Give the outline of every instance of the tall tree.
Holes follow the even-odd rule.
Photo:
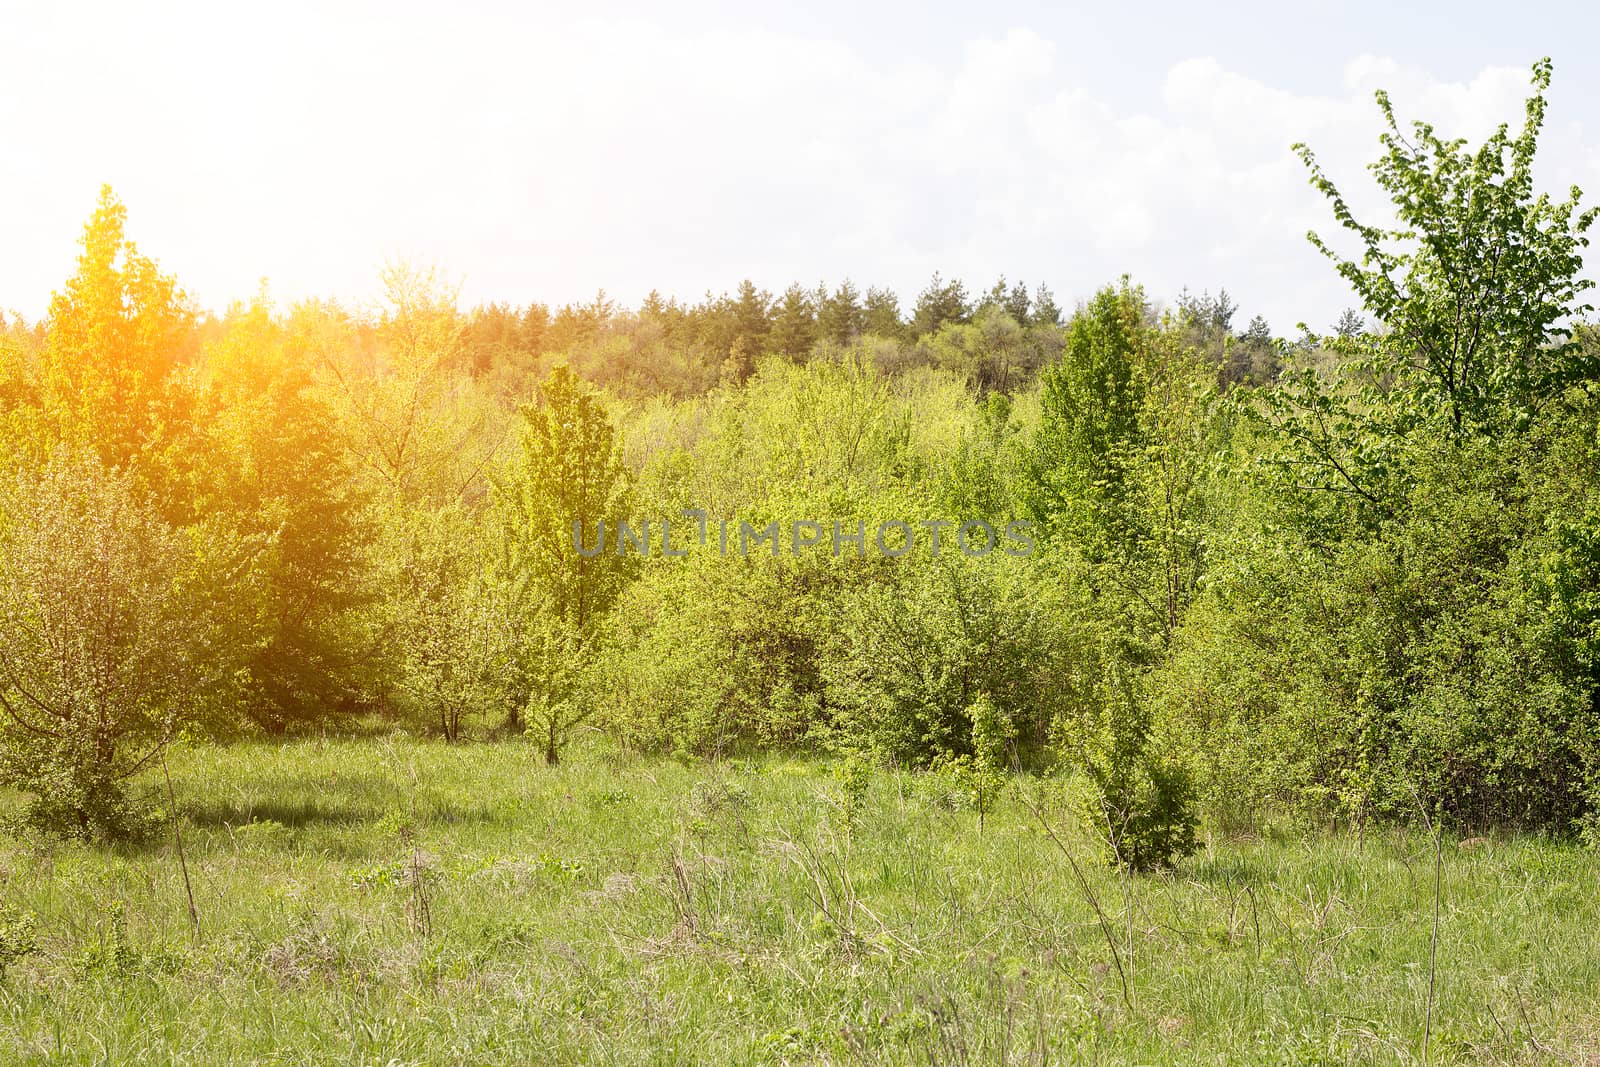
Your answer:
[[[1104,288],[1068,324],[1062,359],[1042,375],[1040,423],[1035,461],[1034,512],[1050,532],[1076,544],[1091,562],[1114,558],[1118,546],[1129,543],[1132,519],[1127,502],[1129,472],[1139,443],[1139,414],[1144,401],[1144,382],[1138,368],[1146,327],[1147,307],[1143,291],[1124,279],[1120,288]]]
[[[758,355],[767,352],[772,327],[771,312],[771,294],[757,288],[749,278],[740,283],[732,306],[732,310],[737,339],[742,338],[749,353]]]
[[[228,316],[222,336],[207,349],[204,403],[207,454],[198,483],[197,511],[205,523],[241,540],[247,551],[231,617],[242,643],[250,687],[245,711],[260,724],[275,731],[353,705],[365,690],[364,646],[356,613],[372,596],[367,553],[374,532],[346,452],[340,447],[336,421],[315,384],[312,358],[302,337],[291,337],[263,297]]]
[[[801,361],[809,354],[817,338],[816,310],[808,293],[796,283],[788,288],[775,310],[771,332],[771,345],[773,350],[795,361]]]
[[[528,716],[541,735],[547,761],[556,763],[564,737],[592,713],[556,659],[574,659],[580,669],[589,660],[607,616],[638,562],[620,551],[619,524],[627,515],[631,490],[612,425],[598,398],[584,388],[566,366],[557,366],[540,388],[536,401],[523,407],[522,449],[508,474],[496,484],[494,499],[501,538],[499,571],[510,585],[522,641],[513,654],[519,681],[513,688],[511,712]]]
[[[822,337],[836,344],[843,345],[853,343],[866,328],[866,317],[860,295],[852,282],[847,278],[819,305],[818,326]]]
[[[147,485],[165,486],[164,498],[170,498],[182,478],[170,469],[185,462],[194,393],[187,374],[198,346],[194,308],[170,276],[165,275],[125,237],[126,209],[107,185],[82,236],[77,272],[51,300],[41,370],[40,393],[46,416],[56,438],[92,448],[108,466],[137,470]]]

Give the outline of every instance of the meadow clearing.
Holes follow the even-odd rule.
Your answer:
[[[183,871],[170,827],[144,844],[88,845],[29,835],[0,837],[0,1061],[10,1064],[321,1063],[355,1064],[704,1063],[1413,1063],[1450,1063],[1600,1063],[1600,855],[1535,839],[1441,841],[1436,967],[1429,1010],[1435,844],[1422,830],[1205,836],[1200,852],[1161,875],[1119,876],[1047,782],[1016,778],[984,822],[938,777],[877,771],[854,801],[835,763],[785,758],[707,764],[630,756],[593,737],[551,769],[524,743],[452,744],[395,736],[177,747],[169,759],[199,931],[190,926]],[[144,784],[166,796],[159,772]]]

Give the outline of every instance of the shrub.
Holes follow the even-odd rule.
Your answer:
[[[36,917],[30,913],[19,913],[7,907],[0,907],[0,981],[5,979],[8,966],[32,954],[37,950]]]
[[[1006,708],[1006,718],[1023,760],[1039,753],[1058,702],[1062,655],[1046,602],[1034,580],[1038,576],[1011,560],[940,558],[904,561],[887,582],[862,588],[847,602],[836,646],[826,665],[830,696],[837,707],[837,728],[851,742],[905,765],[926,767],[949,758],[975,755],[975,739],[973,712],[978,706]]]
[[[1141,700],[1123,670],[1113,663],[1101,688],[1102,699],[1096,712],[1073,723],[1063,723],[1062,747],[1069,765],[1081,775],[1077,801],[1086,827],[1103,841],[1114,864],[1138,872],[1163,868],[1194,853],[1198,848],[1196,794],[1187,770],[1171,753],[1153,728],[1147,703]]]
[[[29,817],[42,826],[75,834],[130,835],[139,830],[138,806],[124,792],[123,783],[156,760],[181,723],[196,713],[219,671],[190,545],[144,501],[130,475],[103,467],[92,455],[59,451],[40,471],[22,474],[0,502],[0,690],[0,780],[35,794]]]

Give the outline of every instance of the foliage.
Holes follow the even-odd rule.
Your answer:
[[[974,740],[988,744],[992,730],[974,727],[973,709],[1004,708],[1024,760],[1037,760],[1062,697],[1058,681],[1069,650],[1058,646],[1048,605],[1022,567],[996,573],[994,563],[942,556],[862,588],[845,603],[837,652],[826,661],[827,684],[839,732],[887,759],[918,767],[955,756],[990,755],[974,753]]]
[[[630,479],[623,469],[612,423],[600,403],[565,367],[557,367],[542,385],[536,402],[524,406],[521,450],[510,469],[494,486],[495,528],[499,539],[491,565],[511,616],[506,630],[511,713],[534,713],[546,760],[555,763],[563,740],[593,714],[594,706],[577,692],[569,680],[589,667],[604,634],[606,618],[633,574],[637,561],[623,554],[621,523],[629,514]]]
[[[20,960],[37,952],[38,947],[37,932],[37,917],[32,913],[19,913],[8,907],[0,907],[0,983],[5,980],[8,967]]]
[[[33,793],[32,818],[40,824],[80,834],[119,834],[132,830],[138,819],[122,784],[155,761],[178,729],[199,714],[217,679],[207,656],[213,633],[196,563],[204,563],[183,535],[166,524],[129,474],[105,468],[94,454],[61,449],[37,472],[25,472],[5,489],[0,530],[0,712],[0,778]]]
[[[1552,71],[1548,58],[1535,64],[1524,124],[1514,139],[1504,123],[1475,151],[1467,152],[1465,140],[1443,140],[1428,122],[1415,122],[1410,137],[1402,132],[1387,93],[1376,95],[1388,129],[1380,136],[1385,152],[1370,169],[1395,206],[1396,228],[1362,225],[1306,145],[1296,146],[1317,188],[1330,200],[1336,220],[1359,239],[1364,257],[1359,262],[1340,257],[1315,233],[1310,240],[1335,263],[1370,312],[1388,329],[1377,343],[1378,367],[1400,378],[1399,389],[1412,403],[1445,411],[1454,432],[1476,428],[1508,405],[1519,411],[1594,373],[1570,338],[1567,320],[1591,309],[1577,300],[1594,282],[1580,276],[1585,235],[1600,209],[1578,210],[1581,193],[1574,187],[1562,203],[1534,193],[1532,170]]]
[[[1188,772],[1156,728],[1149,705],[1133,689],[1133,680],[1113,661],[1099,684],[1095,711],[1058,724],[1069,766],[1081,774],[1088,787],[1079,792],[1080,814],[1085,826],[1104,843],[1110,859],[1119,866],[1141,872],[1167,867],[1195,852],[1198,847],[1196,797]]]

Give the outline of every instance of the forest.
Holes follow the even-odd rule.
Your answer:
[[[682,783],[683,823],[658,810],[673,931],[712,952],[717,893],[735,895],[705,855],[750,838],[757,796],[821,814],[831,845],[787,837],[748,863],[793,865],[813,916],[796,922],[847,958],[914,960],[931,947],[853,884],[852,854],[903,863],[879,808],[926,795],[954,848],[999,849],[1014,830],[1040,850],[1016,880],[1052,882],[1077,918],[1098,1022],[1027,1037],[1002,1002],[913,999],[897,1018],[729,1037],[719,1059],[985,1061],[1116,1039],[1104,1012],[1138,1018],[1156,975],[1137,895],[1207,880],[1231,841],[1313,850],[1392,840],[1421,906],[1426,1014],[1394,1025],[1406,1056],[1475,1060],[1593,1054],[1593,1031],[1567,1030],[1564,1054],[1540,1045],[1538,1021],[1442,1027],[1435,979],[1446,852],[1488,841],[1576,865],[1600,840],[1600,358],[1582,257],[1597,209],[1538,191],[1533,169],[1552,69],[1536,64],[1525,116],[1475,146],[1400,122],[1382,93],[1376,179],[1394,217],[1360,219],[1310,146],[1295,146],[1330,220],[1312,239],[1352,306],[1337,322],[1277,330],[1213,284],[1157,295],[1125,276],[1066,308],[1044,283],[1001,278],[985,289],[936,273],[914,300],[851,279],[621,304],[464,306],[443,269],[392,263],[377,307],[257,297],[213,314],[128,236],[136,221],[108,187],[85,224],[78,264],[40,320],[0,318],[0,816],[0,976],[15,1059],[45,1058],[55,948],[90,961],[72,974],[169,973],[108,913],[113,880],[149,863],[179,902],[145,937],[223,936],[236,892],[201,892],[190,872],[294,834],[284,870],[315,853],[340,785],[381,764],[412,784],[370,802],[365,835],[400,850],[355,880],[392,889],[397,924],[437,944],[451,869],[417,842],[453,831],[444,784],[470,800],[497,784],[547,798],[527,833],[626,835],[611,808],[657,780]],[[390,1045],[324,1053],[351,1062],[485,1062],[489,1045]],[[527,877],[615,896],[632,875],[542,854]],[[1344,1032],[1291,1062],[1383,1061],[1396,1050]],[[1166,1056],[1195,1010],[1126,1030]],[[275,801],[244,802],[252,764],[295,784]],[[548,1032],[518,1054],[551,1061],[592,1056]],[[294,942],[292,968],[340,970],[325,942]],[[1563,996],[1578,1020],[1593,952]],[[99,891],[68,873],[109,864]],[[1255,959],[1277,927],[1257,913]],[[1289,1039],[1257,1018],[1265,1052]]]

